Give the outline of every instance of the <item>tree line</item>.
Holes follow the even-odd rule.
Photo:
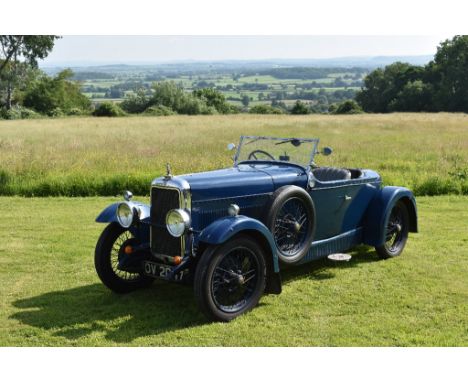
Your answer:
[[[400,111],[405,112],[419,112],[423,111],[434,112],[444,111],[451,112],[468,112],[468,36],[457,35],[453,39],[449,39],[441,43],[438,48],[433,60],[424,66],[411,65],[407,63],[397,62],[383,68],[374,70],[365,77],[363,89],[356,94],[356,100],[364,111],[374,113],[384,113]]]
[[[322,90],[317,93],[301,91],[290,96],[284,91],[278,91],[262,98],[271,101],[270,105],[265,104],[249,107],[251,98],[241,94],[239,100],[243,107],[232,105],[224,94],[214,87],[197,87],[191,92],[184,90],[182,86],[173,81],[162,81],[140,88],[128,96],[120,103],[103,102],[95,107],[83,93],[79,83],[75,79],[79,77],[70,70],[64,70],[52,77],[37,69],[37,61],[48,56],[59,36],[32,36],[0,35],[0,118],[27,118],[43,115],[51,116],[93,114],[97,116],[116,116],[128,114],[143,113],[148,115],[195,114],[228,114],[242,112],[269,114],[297,114],[320,113],[352,114],[361,112],[384,113],[399,111],[458,112],[468,112],[468,36],[458,35],[440,44],[432,61],[423,66],[399,62],[372,71],[365,77],[362,89],[355,94],[355,100],[342,100],[353,95],[352,90],[329,93]],[[318,68],[277,68],[263,71],[279,78],[312,78],[323,75],[334,69]],[[114,89],[120,97],[128,87],[135,87],[137,83],[130,83]],[[283,101],[296,97],[310,101],[297,101],[290,107]]]
[[[328,75],[336,73],[337,69],[336,68],[310,67],[285,67],[281,68],[274,68],[261,70],[254,72],[246,73],[252,75],[258,74],[265,75],[270,75],[275,78],[280,79],[298,79],[302,80],[317,79],[323,78],[328,76]],[[353,67],[345,70],[348,71],[353,72],[356,79],[359,79],[361,74],[367,73],[367,69],[362,68]]]

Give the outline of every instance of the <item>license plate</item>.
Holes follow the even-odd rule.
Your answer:
[[[168,279],[174,267],[172,266],[160,264],[154,262],[148,261],[144,261],[143,265],[144,273],[149,276],[164,279]],[[175,275],[173,280],[177,281],[181,281],[188,270],[179,272]]]
[[[164,265],[148,261],[144,261],[144,273],[147,275],[158,278],[162,278],[166,279],[169,275],[172,270],[172,266]]]

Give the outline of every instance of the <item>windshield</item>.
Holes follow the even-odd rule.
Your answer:
[[[315,139],[289,138],[259,137],[255,136],[242,136],[240,142],[235,159],[236,166],[239,162],[248,161],[267,161],[288,162],[298,164],[305,167],[309,166],[313,161],[319,140]]]

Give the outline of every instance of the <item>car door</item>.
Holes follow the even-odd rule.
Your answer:
[[[309,191],[315,206],[316,212],[316,229],[314,241],[322,240],[328,238],[338,235],[342,232],[343,221],[347,208],[357,191],[357,188],[349,184],[350,180],[341,180],[322,182],[316,180],[314,186]]]

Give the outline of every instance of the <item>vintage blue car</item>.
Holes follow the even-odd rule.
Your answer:
[[[255,307],[263,293],[281,294],[280,269],[286,266],[298,265],[336,253],[346,251],[359,244],[374,246],[379,256],[386,259],[400,255],[406,243],[409,232],[417,232],[417,212],[415,198],[410,190],[400,187],[382,187],[380,174],[368,169],[319,167],[314,160],[319,155],[330,155],[332,150],[327,147],[318,152],[319,139],[279,138],[256,136],[242,136],[237,148],[232,143],[228,147],[236,150],[233,167],[219,170],[176,176],[172,175],[168,164],[166,176],[155,179],[151,185],[150,206],[133,200],[129,190],[124,195],[124,201],[110,205],[97,217],[96,222],[109,223],[96,244],[95,263],[97,273],[104,284],[116,293],[125,293],[148,285],[156,278],[177,282],[192,284],[198,305],[211,320],[228,321]]]

